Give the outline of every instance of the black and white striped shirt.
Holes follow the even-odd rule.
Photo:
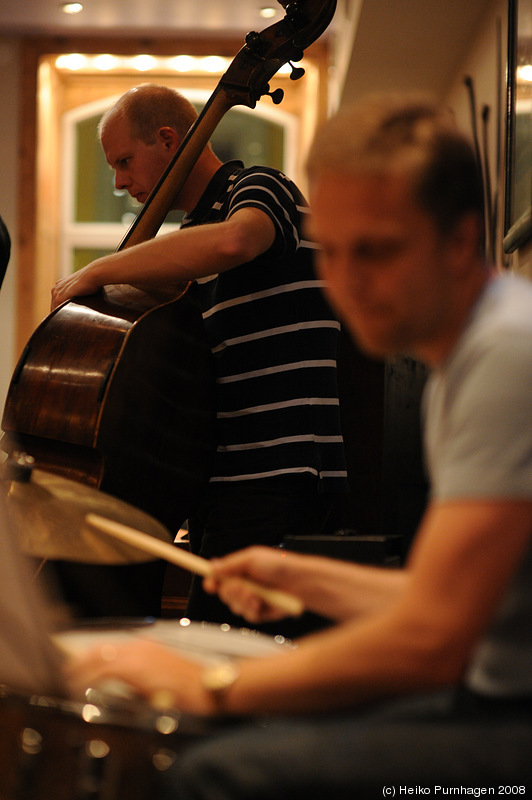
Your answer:
[[[315,276],[312,263],[313,244],[302,237],[302,222],[309,209],[295,184],[277,170],[261,167],[245,168],[235,161],[226,164],[217,172],[197,207],[183,220],[182,227],[226,220],[239,209],[252,206],[261,209],[273,220],[277,233],[273,247],[253,261],[197,281],[201,306],[210,345],[215,359],[217,427],[217,449],[212,482],[223,482],[281,479],[295,485],[310,478],[321,481],[324,491],[345,490],[347,485],[337,386],[336,355],[339,326],[321,292],[321,283]]]

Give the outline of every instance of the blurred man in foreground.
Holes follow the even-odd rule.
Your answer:
[[[482,259],[482,192],[473,151],[445,113],[425,100],[380,97],[329,121],[318,135],[309,158],[311,232],[321,245],[318,268],[328,287],[328,296],[364,351],[381,356],[402,353],[422,360],[433,370],[425,394],[425,444],[432,493],[406,568],[399,572],[254,547],[214,562],[214,575],[205,585],[253,623],[280,618],[277,610],[252,594],[239,580],[242,575],[298,595],[307,607],[338,622],[332,629],[299,640],[298,647],[277,657],[245,659],[235,669],[206,669],[146,642],[118,649],[114,661],[105,661],[98,650],[71,667],[74,686],[112,676],[124,679],[147,697],[164,688],[173,705],[196,714],[249,717],[251,721],[188,749],[175,766],[166,798],[370,798],[421,787],[486,788],[496,793],[501,783],[524,795],[531,780],[532,725],[532,425],[532,285],[515,277],[494,275]]]

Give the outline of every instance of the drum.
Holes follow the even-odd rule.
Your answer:
[[[84,704],[42,696],[24,696],[0,686],[0,797],[4,800],[144,800],[157,796],[158,774],[171,766],[179,749],[206,734],[206,723],[171,712],[158,713],[148,705],[136,701],[112,700],[93,691]]]
[[[275,637],[247,628],[232,628],[228,624],[222,625],[204,622],[194,622],[182,617],[182,619],[125,621],[121,623],[103,620],[89,621],[79,627],[60,632],[54,638],[60,649],[69,654],[76,655],[96,645],[130,640],[140,637],[149,638],[178,651],[185,656],[207,663],[224,658],[236,659],[244,657],[254,657],[278,654],[293,647],[292,643],[281,635]]]
[[[179,751],[198,739],[215,733],[218,723],[195,718],[175,710],[159,711],[134,696],[123,692],[119,684],[115,694],[111,684],[103,689],[89,689],[84,703],[43,696],[26,696],[0,686],[0,800],[147,800],[157,796],[157,784],[160,773],[172,765]],[[228,626],[184,620],[172,620],[111,622],[99,621],[56,634],[53,638],[64,652],[78,654],[96,645],[142,637],[149,637],[205,664],[221,658],[235,659],[277,654],[293,647],[289,642],[247,629],[232,629]]]

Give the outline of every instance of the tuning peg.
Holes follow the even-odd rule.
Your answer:
[[[292,70],[290,76],[291,80],[295,81],[301,78],[305,73],[304,69],[299,67],[295,67],[293,63],[290,60],[288,63]]]
[[[262,52],[263,46],[260,35],[257,31],[251,31],[246,34],[245,39],[246,44],[249,49],[254,53],[258,55]]]
[[[284,93],[283,89],[279,88],[271,92],[267,92],[266,94],[271,97],[273,103],[277,105],[281,103],[284,97]]]
[[[301,10],[299,0],[293,0],[290,2],[284,2],[283,0],[279,0],[284,7],[288,18],[292,24],[293,24],[298,28],[303,27],[306,21],[305,16]]]

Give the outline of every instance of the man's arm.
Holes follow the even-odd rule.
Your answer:
[[[229,555],[220,560],[211,560],[213,574],[204,580],[204,588],[211,593],[217,593],[233,612],[241,615],[254,624],[281,619],[283,614],[277,607],[271,606],[252,592],[247,584],[241,582],[238,577],[244,575],[256,582],[268,586],[281,586],[302,600],[306,610],[313,611],[334,621],[342,621],[376,613],[395,600],[405,584],[408,572],[404,569],[394,569],[368,566],[325,557],[298,554],[283,549],[254,546]]]
[[[470,659],[472,650],[489,623],[529,545],[532,533],[532,503],[528,501],[444,502],[430,506],[422,523],[403,589],[394,602],[384,603],[381,610],[300,640],[296,649],[280,655],[241,661],[239,677],[216,705],[201,681],[202,668],[152,643],[119,647],[116,660],[107,663],[97,652],[75,664],[70,676],[75,684],[86,684],[98,679],[116,677],[132,683],[142,693],[149,695],[158,687],[164,687],[178,708],[194,713],[207,714],[223,711],[233,714],[285,713],[340,709],[392,696],[458,684]],[[290,590],[279,573],[277,587]]]
[[[293,712],[338,708],[411,692],[452,685],[459,682],[470,659],[473,647],[492,620],[497,607],[530,542],[532,534],[532,503],[527,501],[443,502],[430,507],[424,518],[409,566],[409,577],[399,598],[382,611],[361,621],[354,620],[301,641],[299,647],[276,664],[250,660],[243,665],[241,676],[227,694],[227,709],[236,714],[263,711]]]
[[[52,308],[73,297],[93,294],[103,286],[111,284],[129,284],[145,290],[154,289],[174,284],[178,285],[199,278],[225,271],[252,260],[267,250],[273,244],[275,237],[275,226],[269,216],[259,209],[248,207],[235,212],[227,221],[185,228],[166,234],[98,259],[75,273],[59,281],[52,290]]]

